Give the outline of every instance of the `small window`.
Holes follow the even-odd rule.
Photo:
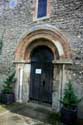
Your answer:
[[[50,16],[50,12],[51,8],[50,10],[51,5],[50,7],[51,0],[33,0],[34,7],[33,12],[33,19],[34,21],[37,20],[48,18]]]
[[[47,0],[38,0],[38,7],[37,14],[37,18],[45,17],[47,14]]]

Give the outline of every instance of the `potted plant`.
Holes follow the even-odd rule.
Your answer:
[[[5,104],[9,104],[14,102],[15,100],[14,92],[14,88],[13,84],[14,84],[16,80],[15,77],[15,72],[11,73],[10,72],[8,76],[4,82],[3,88],[1,96],[1,102]]]
[[[60,112],[61,116],[61,120],[64,124],[68,125],[72,125],[76,124],[77,120],[77,114],[78,108],[77,109],[78,105],[78,104],[82,99],[83,98],[80,99],[77,97],[74,91],[73,84],[72,86],[72,81],[69,81],[64,91],[64,95],[62,99],[60,99],[60,101],[62,105]]]

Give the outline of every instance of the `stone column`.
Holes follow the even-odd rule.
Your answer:
[[[54,77],[53,78],[52,108],[55,109],[56,112],[58,112],[60,110],[60,107],[61,107],[60,101],[59,100],[60,100],[60,98],[62,98],[63,95],[64,93],[65,84],[67,83],[68,79],[72,75],[70,74],[70,76],[69,76],[69,70],[66,70],[66,67],[68,67],[69,65],[72,65],[72,61],[71,60],[55,60],[53,62],[54,63]],[[67,75],[69,76],[67,79]]]
[[[59,102],[60,98],[62,98],[64,92],[64,88],[66,81],[66,76],[65,69],[65,65],[63,64],[54,64],[54,75],[53,84],[53,88],[52,101],[52,107],[57,113],[60,109],[61,105],[60,104],[60,100]]]
[[[66,79],[67,81],[72,79],[72,72],[71,67],[72,69],[71,65],[65,65],[66,77]]]
[[[22,102],[22,93],[23,79],[23,68],[24,64],[17,64],[16,69],[17,78],[16,89],[15,88],[16,92],[15,90],[16,100],[18,102]]]
[[[31,64],[26,64],[22,63],[24,64],[18,64],[17,63],[16,70],[17,81],[15,89],[16,101],[19,102],[25,102],[29,101],[29,92],[30,78]]]
[[[17,81],[16,79],[15,90],[15,96],[16,102],[18,102],[18,98],[19,98],[18,92],[19,84],[18,85],[19,81],[19,69],[17,63],[16,65],[16,77]]]
[[[23,91],[22,89],[23,93],[22,91],[23,95],[23,99],[22,97],[23,101],[24,102],[28,102],[29,100],[29,92],[30,80],[30,76],[31,68],[31,64],[26,64],[24,65],[23,76]]]
[[[56,111],[57,113],[59,109],[59,66],[55,64],[54,65],[54,69],[53,82],[53,86],[52,99],[52,109]]]
[[[64,90],[66,82],[66,75],[65,68],[65,64],[61,64],[60,66],[60,70],[59,79],[60,79],[59,86],[59,99],[62,99],[64,92]],[[59,111],[61,107],[60,101],[59,104]]]
[[[68,67],[71,65],[67,63],[62,63],[58,65],[60,65],[60,69],[59,80],[60,78],[59,85],[59,99],[62,99],[64,94],[64,90],[67,82],[68,82],[69,79],[71,79],[71,73],[68,69]],[[61,106],[60,102],[59,105],[59,111],[61,107]],[[67,67],[67,68],[66,69],[66,67]]]

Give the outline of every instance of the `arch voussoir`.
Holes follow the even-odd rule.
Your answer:
[[[37,44],[33,42],[38,39],[42,39],[42,38],[47,40],[50,42],[46,44],[48,45],[46,46],[50,46],[50,44],[54,46],[51,47],[56,46],[54,47],[58,49],[56,50],[60,52],[59,59],[60,58],[62,58],[71,59],[72,55],[71,50],[69,43],[69,42],[66,37],[64,37],[62,33],[56,30],[54,31],[50,29],[48,29],[42,28],[44,29],[39,29],[35,31],[31,32],[23,39],[22,40],[19,44],[16,51],[16,57],[15,59],[16,61],[21,60],[25,60],[26,53],[26,49],[29,50],[29,48],[32,43],[38,45],[38,42]],[[28,54],[30,55],[30,53],[28,50]],[[64,52],[61,53],[61,51],[62,51]],[[63,48],[62,49],[62,50],[59,49]],[[43,42],[42,44],[44,44]],[[56,44],[57,42],[57,46]],[[28,57],[29,59],[29,56]]]

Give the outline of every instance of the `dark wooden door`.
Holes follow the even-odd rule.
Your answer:
[[[51,103],[52,101],[52,90],[53,74],[53,68],[52,61],[53,57],[52,53],[49,48],[48,48],[44,46],[41,46],[37,48],[33,51],[32,56],[31,70],[30,85],[30,99],[35,100],[42,102]]]

